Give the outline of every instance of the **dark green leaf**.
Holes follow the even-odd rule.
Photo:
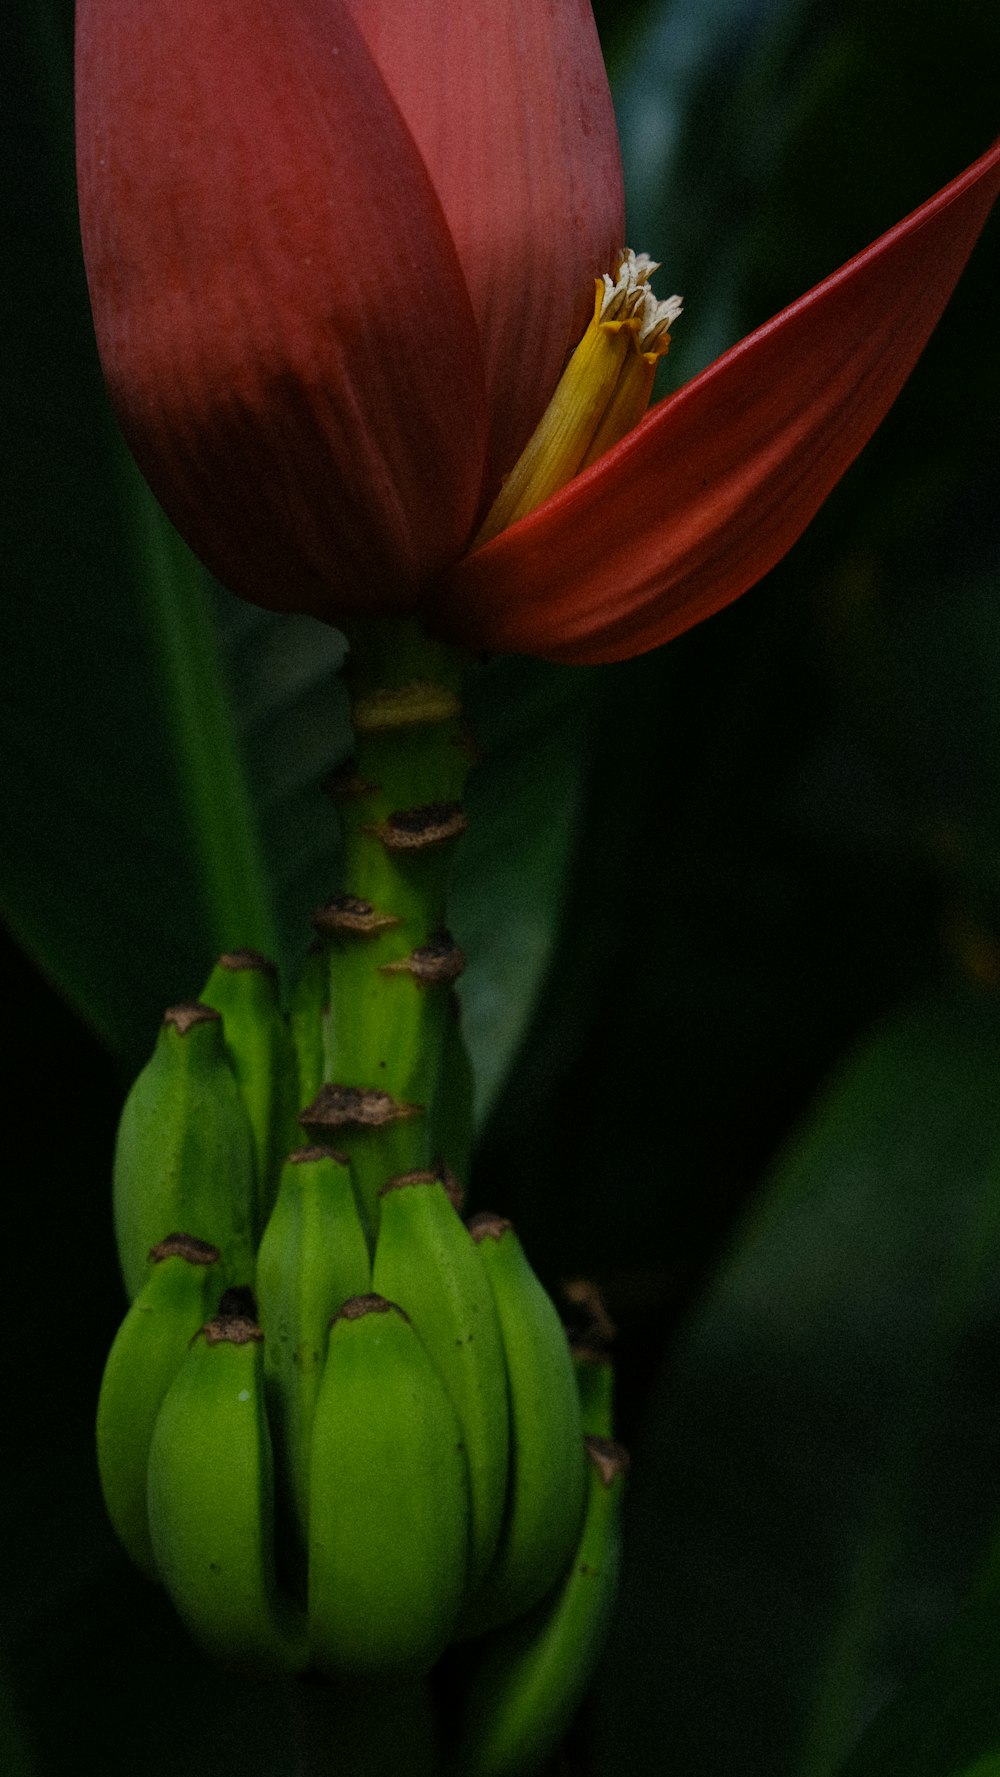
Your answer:
[[[601,1770],[641,1769],[667,1744],[679,1769],[769,1777],[828,1777],[863,1725],[948,1619],[979,1565],[998,1501],[996,1278],[1000,1269],[1000,1031],[991,1006],[953,994],[899,1019],[872,1039],[843,1073],[782,1165],[660,1387],[632,1494],[631,1543],[619,1627],[602,1700]]]
[[[470,829],[459,850],[451,900],[453,926],[471,961],[462,982],[463,1024],[475,1067],[477,1123],[481,1124],[490,1113],[522,1041],[546,977],[559,929],[576,835],[581,793],[588,766],[587,725],[594,683],[590,675],[525,660],[498,660],[475,676],[470,686],[469,706],[482,756],[469,784]]]
[[[1000,1600],[994,1586],[964,1611],[958,1622],[889,1707],[876,1720],[839,1772],[837,1777],[996,1777],[1000,1769]]]

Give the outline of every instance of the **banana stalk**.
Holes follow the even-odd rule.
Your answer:
[[[436,645],[406,622],[352,624],[346,670],[357,755],[330,780],[345,832],[345,890],[316,915],[317,928],[329,949],[329,1026],[323,1085],[299,1116],[310,1140],[336,1146],[348,1155],[362,1208],[372,1234],[377,1228],[379,1191],[388,1179],[413,1169],[432,1169],[468,1148],[463,1113],[445,1115],[442,1092],[462,1085],[464,1061],[455,1027],[452,989],[465,960],[445,928],[445,902],[454,843],[467,825],[460,798],[470,761],[463,739],[458,692],[464,661],[453,651]]]

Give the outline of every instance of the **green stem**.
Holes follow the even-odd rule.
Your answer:
[[[345,668],[356,740],[356,756],[333,783],[343,820],[346,859],[344,892],[324,909],[318,921],[329,950],[329,1006],[323,1088],[302,1121],[316,1138],[330,1141],[350,1157],[356,1190],[372,1231],[376,1228],[378,1192],[389,1179],[409,1171],[463,1166],[467,1143],[467,1066],[455,1021],[453,987],[465,961],[446,931],[446,900],[454,844],[466,825],[460,797],[471,762],[461,720],[460,688],[465,659],[424,636],[414,625],[395,621],[357,625],[347,632],[351,650]]]

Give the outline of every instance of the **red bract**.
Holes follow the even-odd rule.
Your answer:
[[[462,552],[483,510],[527,438],[593,305],[593,284],[623,240],[621,173],[611,102],[587,0],[248,0],[82,0],[77,7],[78,174],[83,241],[99,348],[110,393],[136,458],[180,532],[231,589],[263,605],[333,617],[353,611],[413,610],[440,570]]]
[[[593,279],[612,267],[623,239],[619,156],[603,68],[587,0],[188,0],[78,0],[78,159],[83,237],[99,346],[109,388],[135,455],[170,516],[203,559],[234,592],[274,609],[307,611],[333,622],[353,614],[420,611],[434,631],[476,649],[513,649],[570,661],[618,660],[657,645],[740,595],[786,552],[887,411],[935,325],[1000,188],[999,146],[896,228],[669,398],[590,468],[485,546],[469,551],[478,524],[540,415],[593,305]]]
[[[564,662],[599,663],[631,658],[670,639],[744,593],[786,553],[885,415],[917,360],[954,287],[1000,189],[999,144],[959,177],[837,272],[741,342],[650,413],[620,444],[516,525],[458,563],[435,594],[434,619],[443,631],[480,648],[529,652]]]

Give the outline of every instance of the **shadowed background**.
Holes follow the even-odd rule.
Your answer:
[[[990,1601],[950,1629],[986,1559],[1000,1495],[1000,1092],[1000,381],[995,310],[999,233],[994,220],[917,372],[881,431],[789,559],[741,603],[652,658],[595,672],[503,660],[475,672],[469,699],[482,753],[455,894],[455,931],[471,953],[464,1010],[479,1073],[482,1148],[471,1203],[511,1214],[545,1277],[597,1276],[621,1330],[621,1432],[635,1456],[622,1606],[595,1691],[560,1768],[578,1774],[662,1769],[753,1777],[957,1777],[1000,1749],[1000,1639]],[[119,442],[103,396],[90,332],[72,192],[68,6],[15,0],[0,122],[5,240],[0,902],[13,937],[5,952],[9,1148],[2,1753],[4,1771],[62,1777],[90,1762],[111,1777],[233,1777],[246,1769],[292,1777],[277,1695],[221,1679],[193,1654],[164,1600],[130,1571],[103,1519],[92,1455],[93,1410],[103,1359],[123,1307],[111,1241],[109,1171],[117,1108],[167,1002],[194,996],[221,947],[254,942],[292,966],[337,872],[336,822],[317,785],[347,744],[333,636],[245,609],[211,586],[160,522]],[[626,156],[630,243],[665,261],[659,284],[687,298],[661,385],[671,387],[839,264],[979,154],[996,132],[1000,15],[973,0],[901,5],[608,0],[598,8]]]

